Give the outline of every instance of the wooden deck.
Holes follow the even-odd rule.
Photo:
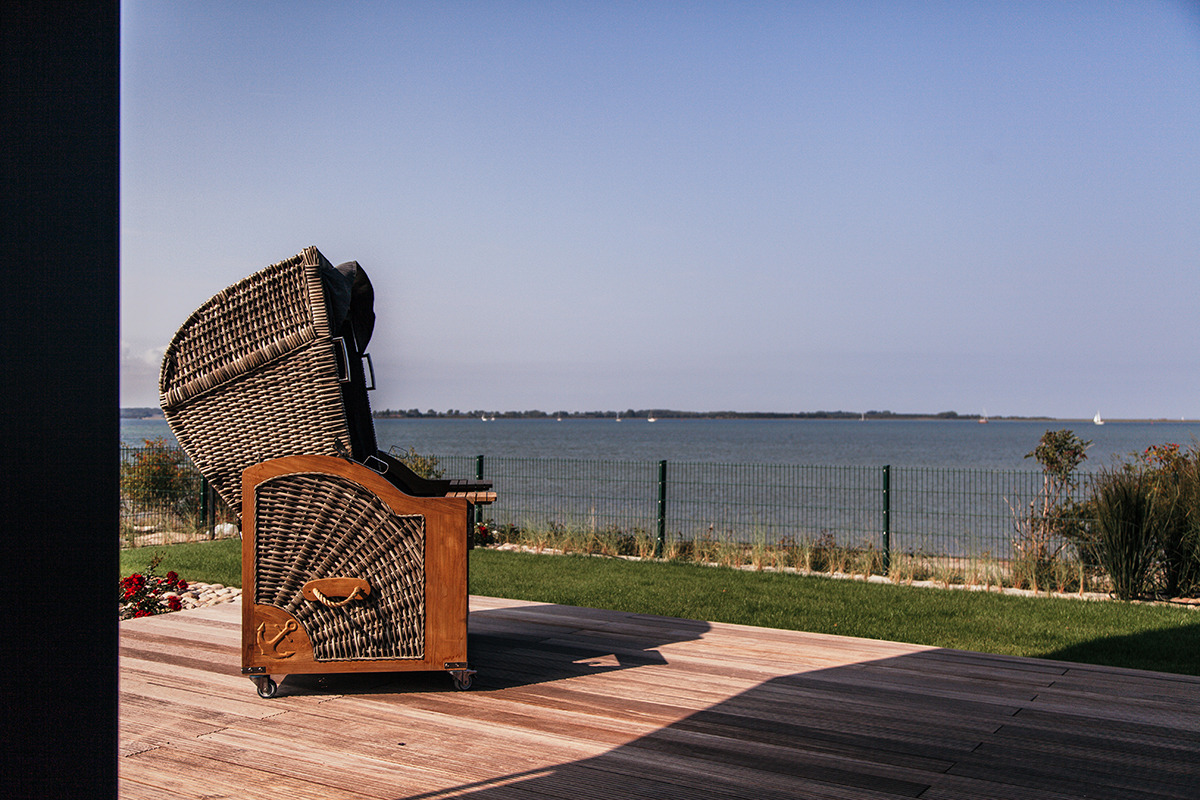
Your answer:
[[[627,798],[1057,798],[1200,798],[1200,678],[945,650],[902,644],[483,598],[471,598],[471,663],[480,672],[471,691],[455,692],[446,674],[295,675],[281,681],[277,699],[262,700],[239,670],[237,603],[121,623],[121,797],[346,799],[447,797],[596,800]]]

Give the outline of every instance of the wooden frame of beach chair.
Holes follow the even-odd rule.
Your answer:
[[[242,671],[256,681],[261,696],[274,696],[277,686],[271,674],[427,671],[446,670],[459,688],[468,688],[472,679],[467,657],[467,531],[472,511],[466,498],[417,498],[406,495],[367,467],[327,456],[297,456],[269,461],[247,469],[243,478]]]

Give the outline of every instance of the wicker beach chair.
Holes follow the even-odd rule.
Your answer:
[[[471,684],[466,652],[466,562],[473,504],[493,501],[489,483],[423,479],[377,446],[367,393],[373,383],[373,369],[365,351],[374,327],[373,290],[365,273],[354,261],[335,267],[313,246],[217,293],[188,318],[167,347],[160,376],[161,405],[172,432],[200,472],[241,519],[243,531],[243,673],[252,677],[262,697],[274,696],[278,686],[270,674],[379,671],[446,670],[460,689]]]
[[[298,455],[325,455],[350,458],[383,474],[403,492],[417,496],[473,495],[476,502],[486,502],[487,484],[464,480],[426,480],[389,454],[378,450],[368,398],[367,373],[374,374],[365,351],[374,327],[373,290],[365,273],[354,261],[334,268],[314,246],[259,271],[210,298],[183,323],[166,350],[160,374],[160,400],[164,415],[183,450],[230,508],[240,514],[242,471],[268,459]]]

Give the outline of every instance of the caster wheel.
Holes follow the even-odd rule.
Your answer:
[[[451,675],[455,689],[459,691],[467,691],[472,685],[472,672],[468,671],[464,671],[461,673],[455,673]]]
[[[276,682],[269,677],[255,680],[258,695],[265,699],[270,699],[276,696],[278,687]]]

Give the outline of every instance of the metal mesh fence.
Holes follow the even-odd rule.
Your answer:
[[[483,512],[498,523],[524,528],[561,527],[590,532],[621,531],[654,531],[657,517],[658,463],[652,462],[486,457],[483,478],[491,481],[500,500]],[[438,457],[448,478],[477,475],[478,459],[466,457]]]
[[[882,529],[877,470],[867,467],[789,466],[779,465],[683,463],[669,465],[668,476],[667,530],[687,539],[702,536],[746,542],[779,543],[821,539],[851,546],[878,539]]]
[[[481,474],[476,457],[448,457],[440,459],[449,476],[477,475],[493,482],[498,498],[484,513],[498,524],[532,528],[558,526],[589,532],[614,531],[655,534],[661,529],[666,538],[692,539],[706,537],[750,543],[783,544],[821,541],[847,547],[869,547],[908,555],[1009,558],[1017,519],[1042,490],[1044,476],[1039,472],[880,467],[851,467],[497,458],[485,458]],[[1088,476],[1084,475],[1078,494],[1086,493]],[[660,490],[666,497],[660,510]]]
[[[1043,475],[1037,472],[935,469],[931,468],[891,468],[890,473],[890,552],[908,555],[1009,558],[1014,532],[1014,514],[1020,514],[1042,487]]]
[[[170,445],[151,444],[143,447],[120,446],[120,538],[123,546],[140,546],[229,536],[237,534],[236,517],[213,491],[181,449]]]
[[[449,478],[479,477],[492,481],[498,500],[480,511],[496,524],[526,529],[560,528],[585,533],[618,533],[677,540],[709,539],[786,546],[806,541],[875,549],[894,554],[928,557],[1011,557],[1016,518],[1029,512],[1029,505],[1044,488],[1041,472],[889,467],[852,467],[451,456],[438,456],[438,465]],[[235,519],[203,481],[181,450],[170,447],[122,448],[122,536],[126,539],[166,533],[194,538],[211,537],[221,524]],[[1083,474],[1076,497],[1087,493],[1090,475]]]

